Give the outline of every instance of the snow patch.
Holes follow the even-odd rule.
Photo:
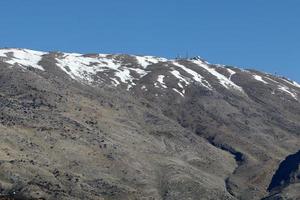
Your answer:
[[[253,78],[256,80],[265,84],[270,84],[268,82],[264,81],[262,77],[258,75],[253,75]]]
[[[229,79],[230,81],[232,77],[235,73],[236,75],[236,72],[228,68],[226,68],[229,73],[230,73]]]
[[[3,57],[7,58],[7,60],[3,62],[5,62],[11,65],[19,65],[23,67],[28,67],[28,66],[44,71],[44,68],[38,64],[42,59],[42,56],[46,54],[45,52],[33,51],[34,50],[24,49],[1,49],[0,52],[0,56]],[[9,52],[10,53],[12,53],[12,57],[8,57]]]
[[[105,71],[106,68],[117,70],[120,66],[120,65],[114,62],[110,59],[105,58],[105,55],[99,55],[98,58],[84,57],[80,54],[66,53],[61,56],[62,57],[56,58],[57,64],[58,68],[59,67],[68,74],[71,78],[76,79],[82,79],[89,82],[92,82],[91,75],[95,74],[99,71]]]
[[[285,78],[282,78],[280,79],[291,85],[295,87],[296,87],[300,88],[300,84],[299,84],[296,82],[288,79],[287,81]]]
[[[170,72],[172,74],[178,79],[183,82],[187,85],[189,85],[189,81],[185,79],[187,78],[183,76],[182,76],[179,71],[175,70],[174,70]]]
[[[148,74],[149,72],[142,69],[136,68],[128,68],[133,71],[134,71],[139,74],[140,78],[141,78]]]
[[[166,76],[162,75],[158,75],[158,79],[157,80],[163,88],[167,88],[167,87],[164,82],[164,77]]]
[[[115,87],[119,85],[121,83],[115,78],[110,78],[112,81],[112,83]]]
[[[182,84],[180,83],[181,82],[177,83],[179,87],[183,89],[184,88]]]
[[[216,77],[219,81],[221,85],[228,89],[232,88],[237,90],[241,92],[243,92],[243,89],[239,86],[237,85],[222,74],[221,74],[214,69],[210,67],[205,63],[201,62],[203,61],[195,60],[197,61],[191,61],[194,63],[203,68]]]
[[[99,54],[95,57],[86,57],[80,54],[67,53],[69,54],[64,54],[56,59],[58,68],[59,67],[64,71],[72,78],[76,80],[83,80],[89,82],[87,83],[91,83],[94,81],[93,76],[100,72],[106,72],[112,70],[115,77],[111,79],[116,87],[122,82],[123,83],[128,84],[127,89],[128,91],[132,86],[137,85],[133,82],[138,78],[134,78],[129,71],[134,71],[138,74],[140,78],[146,75],[148,72],[142,69],[136,68],[129,68],[123,65],[118,61],[113,58],[107,58],[108,55],[104,54]]]
[[[211,85],[199,74],[193,70],[190,69],[176,62],[173,62],[172,64],[180,68],[189,74],[193,76],[193,80],[200,83],[203,86],[210,90],[212,89]],[[173,75],[175,75],[174,73]]]
[[[147,91],[149,90],[147,88],[144,84],[141,88],[142,90]]]
[[[160,58],[151,56],[135,56],[135,58],[136,58],[139,65],[143,67],[141,68],[145,68],[144,69],[148,67],[149,65],[156,64],[160,62],[165,62],[168,60],[164,58]]]
[[[298,95],[290,91],[288,87],[281,85],[277,88],[280,90],[286,93],[287,93],[295,99],[298,100],[297,96]]]
[[[179,94],[183,97],[184,97],[184,94],[180,92],[180,91],[175,88],[172,88],[172,90]]]
[[[269,77],[264,77],[267,79],[273,82],[278,84],[278,89],[288,94],[294,98],[294,99],[298,100],[297,96],[298,98],[298,95],[297,94],[289,90],[291,89],[287,87],[288,86],[283,85],[277,81],[276,81]],[[273,91],[272,94],[275,94],[275,91]],[[284,80],[287,82],[289,81]],[[290,84],[292,84],[291,82]]]
[[[275,83],[280,84],[280,83],[276,81],[269,77],[264,77],[267,79]]]
[[[295,81],[292,81],[294,86],[298,87],[299,88],[300,88],[300,84]]]

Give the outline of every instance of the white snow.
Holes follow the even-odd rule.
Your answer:
[[[261,82],[265,84],[270,84],[264,80],[263,79],[261,76],[257,75],[253,75],[253,78],[256,80]]]
[[[269,77],[264,77],[267,79],[273,82],[278,84],[278,89],[284,92],[289,94],[290,95],[295,99],[298,100],[297,96],[298,96],[297,94],[289,90],[292,90],[288,87],[284,85],[283,85],[277,81],[276,81]],[[272,94],[275,94],[275,91],[273,91]],[[284,80],[287,82],[289,81]],[[292,84],[291,82],[290,84]]]
[[[280,84],[280,83],[276,81],[269,77],[264,77],[267,79],[275,83]]]
[[[121,66],[117,63],[113,62],[113,61],[114,60],[105,58],[105,55],[100,55],[96,58],[87,57],[83,57],[81,54],[65,53],[62,57],[58,58],[56,58],[57,64],[60,68],[68,74],[74,79],[79,79],[77,78],[83,79],[89,82],[91,82],[91,76],[99,71],[105,71],[105,69],[112,69],[117,70]]]
[[[143,90],[148,91],[147,87],[144,85],[140,88]]]
[[[180,82],[177,83],[178,85],[182,90],[182,94],[185,94],[185,90],[183,86]]]
[[[180,68],[189,74],[193,76],[194,81],[198,82],[203,86],[211,90],[212,88],[210,84],[198,73],[193,70],[188,68],[183,65],[180,64],[176,62],[173,62],[172,64]]]
[[[125,83],[130,82],[132,82],[133,78],[130,74],[130,71],[128,69],[124,69],[121,71],[122,70],[115,72],[115,76],[117,76],[121,81],[121,82]]]
[[[167,88],[167,87],[164,82],[164,77],[166,76],[162,75],[158,75],[158,79],[157,80],[163,88]]]
[[[142,69],[136,68],[131,68],[121,65],[121,63],[113,58],[107,58],[108,55],[104,54],[100,54],[96,57],[85,57],[80,54],[67,53],[62,55],[64,56],[56,58],[57,65],[74,79],[79,80],[77,79],[88,81],[86,82],[92,83],[93,81],[92,76],[99,72],[104,72],[108,70],[113,70],[115,78],[111,78],[113,81],[115,86],[119,86],[120,82],[128,84],[127,89],[129,90],[136,83],[132,82],[136,79],[130,73],[130,71],[134,71],[139,74],[139,78],[145,76],[148,72]]]
[[[236,75],[236,72],[228,68],[226,68],[229,73],[230,73],[229,79],[230,81],[232,77],[235,73]]]
[[[187,85],[189,85],[189,82],[186,77],[182,76],[179,71],[175,70],[172,70],[170,73],[172,74],[181,81],[185,83]]]
[[[237,85],[222,74],[221,74],[214,69],[210,67],[206,64],[201,61],[197,60],[192,62],[203,68],[216,77],[219,81],[221,85],[228,89],[231,88],[235,89],[239,91],[243,92],[243,89],[239,86]]]
[[[292,81],[294,85],[295,86],[299,88],[300,88],[300,84],[295,81]]]
[[[299,84],[296,82],[291,80],[287,80],[283,78],[280,79],[291,85],[295,87],[296,87],[300,88],[300,84]]]
[[[140,78],[141,78],[149,73],[149,72],[142,69],[136,68],[128,68],[132,71],[134,71],[139,74]]]
[[[115,78],[110,78],[113,82],[111,83],[115,86],[117,86],[121,83]]]
[[[294,81],[290,81],[292,80],[288,81],[284,79],[280,79],[296,87],[299,87],[300,89],[300,84]],[[278,84],[281,84],[279,82],[274,80],[269,77],[265,77],[268,79]]]
[[[179,82],[177,83],[179,87],[183,89],[184,88],[182,84]]]
[[[145,68],[144,69],[148,67],[150,65],[155,64],[161,62],[165,62],[168,60],[164,58],[160,58],[151,56],[135,56],[135,58],[136,58],[139,65],[143,67],[141,68]]]
[[[30,66],[37,69],[44,71],[44,68],[38,64],[41,60],[43,55],[47,53],[44,52],[34,51],[33,50],[25,49],[1,49],[0,52],[0,56],[2,57],[6,57],[7,59],[5,62],[12,65],[19,65],[23,67],[27,67]],[[11,58],[7,56],[8,53],[12,53],[12,57]]]
[[[281,85],[277,88],[280,90],[287,93],[295,99],[298,100],[297,98],[297,94],[294,93],[290,91],[288,87]]]
[[[7,51],[3,51],[6,49],[1,49],[0,52],[0,57],[7,57],[7,54],[6,56]]]
[[[160,62],[164,62],[163,65],[172,75],[178,79],[178,89],[174,88],[172,89],[183,97],[185,93],[185,87],[191,83],[196,82],[209,89],[212,90],[212,87],[207,80],[196,71],[185,66],[174,60],[169,61],[164,58],[149,56],[132,56],[137,59],[138,66],[124,65],[114,56],[110,56],[106,54],[97,54],[96,56],[90,57],[75,53],[62,53],[55,58],[58,66],[72,78],[76,80],[83,81],[90,83],[94,81],[93,76],[99,73],[114,73],[110,78],[112,85],[117,86],[122,83],[126,84],[128,90],[135,85],[135,81],[147,75],[151,70],[146,70],[149,65],[155,64]],[[39,63],[47,52],[42,52],[25,49],[0,49],[0,55],[2,62],[21,67],[25,69],[29,66],[41,70],[45,70]],[[234,83],[230,78],[237,72],[222,65],[217,65],[217,67],[224,67],[230,73],[229,78],[218,72],[215,68],[200,60],[191,60],[191,61],[207,71],[217,78],[221,85],[228,89],[235,89],[243,92],[242,88]],[[287,84],[275,80],[271,77],[254,74],[252,75],[254,79],[265,84],[271,84],[270,80],[276,84],[278,89],[279,90],[290,95],[296,100],[298,95],[297,95],[295,87],[300,88],[300,84],[294,81],[283,79]],[[154,85],[160,88],[168,88],[165,83],[166,78],[165,75],[158,75]],[[140,89],[147,91],[145,84]],[[273,92],[275,95],[275,90]]]
[[[175,88],[172,88],[172,90],[179,94],[183,97],[184,97],[184,94],[179,91]]]

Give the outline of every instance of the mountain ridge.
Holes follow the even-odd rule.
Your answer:
[[[38,64],[42,59],[42,56],[50,55],[53,54],[58,56],[61,55],[66,58],[60,60],[55,58],[56,62],[58,62],[58,66],[68,74],[74,79],[79,78],[84,79],[83,73],[96,73],[104,70],[100,68],[111,67],[114,71],[121,67],[122,63],[117,61],[113,57],[123,56],[126,57],[130,57],[136,59],[137,63],[140,67],[140,69],[135,68],[129,69],[137,71],[135,72],[140,74],[141,79],[147,72],[142,70],[147,68],[147,66],[161,62],[172,63],[184,69],[184,67],[177,62],[181,60],[174,59],[169,60],[164,58],[157,57],[151,56],[141,56],[120,54],[116,55],[110,54],[82,54],[74,53],[52,52],[47,52],[35,51],[27,49],[14,49],[9,48],[0,50],[0,55],[3,59],[8,58],[7,54],[15,54],[7,63],[12,65],[17,64],[30,66],[41,70],[45,70]],[[226,84],[236,87],[234,83],[230,82],[232,80],[229,80],[236,72],[232,70],[227,65],[211,64],[201,58],[201,57],[197,56],[190,59],[180,59],[183,61],[189,61],[193,62],[202,67],[220,79],[221,84],[226,87]],[[221,76],[225,76],[221,73],[219,73],[213,69],[205,66],[206,65],[210,65],[215,66],[219,68],[223,68],[227,69],[230,74],[230,77],[219,77]],[[135,77],[128,77],[130,72],[131,71],[126,71],[122,72],[118,78],[123,82],[130,81]],[[282,80],[295,87],[300,87],[298,83],[282,77],[277,77],[282,79]],[[268,84],[263,78],[256,74],[253,74],[255,80]],[[285,86],[280,86],[280,90],[286,92],[295,97]],[[249,70],[240,69],[236,67],[230,67],[245,72],[249,72]],[[92,66],[97,64],[99,65],[92,69],[93,71],[89,70]],[[71,66],[76,69],[70,70],[68,65],[72,65]],[[115,84],[119,84],[119,82],[114,78]],[[193,74],[193,71],[189,69],[189,72]],[[265,73],[263,74],[272,76],[273,75]],[[27,59],[22,59],[23,57],[27,57]],[[85,68],[80,69],[83,65]],[[103,66],[98,62],[102,62]],[[181,76],[180,72],[177,76]],[[200,77],[202,75],[196,74]],[[266,78],[270,80],[269,76]],[[84,72],[79,72],[81,70]],[[272,80],[270,81],[277,82]],[[108,59],[105,57],[109,57]]]
[[[296,171],[285,175],[284,182],[268,192],[269,185],[287,156],[299,151],[300,109],[299,103],[300,85],[287,79],[253,70],[245,70],[228,66],[211,64],[199,58],[170,60],[151,56],[100,54],[83,54],[55,52],[42,52],[24,49],[0,49],[0,61],[1,135],[3,139],[0,144],[0,191],[2,195],[26,199],[170,199],[255,199],[297,196],[298,180]]]

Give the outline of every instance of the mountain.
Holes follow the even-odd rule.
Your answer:
[[[0,199],[127,199],[177,200],[188,199],[227,199],[231,200],[274,199],[300,199],[300,152],[300,85],[288,79],[252,70],[245,70],[230,66],[211,64],[199,57],[173,60],[150,56],[64,53],[60,52],[41,52],[25,49],[0,49],[0,137]]]

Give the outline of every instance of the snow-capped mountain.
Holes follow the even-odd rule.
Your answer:
[[[248,76],[255,81],[268,85],[276,86],[271,94],[280,93],[284,93],[298,100],[298,94],[296,89],[300,88],[299,84],[284,78],[274,77],[272,75],[248,71],[236,68],[219,65],[212,65],[198,57],[188,60],[170,60],[163,58],[148,56],[120,55],[96,54],[85,55],[74,53],[52,53],[42,52],[25,49],[2,49],[0,52],[0,57],[3,62],[13,67],[14,66],[26,69],[30,67],[43,71],[45,70],[41,63],[44,58],[52,58],[58,68],[75,80],[84,83],[92,85],[103,84],[109,84],[116,87],[121,86],[126,87],[129,91],[137,86],[144,90],[149,90],[146,86],[139,84],[148,77],[156,78],[152,84],[147,87],[164,89],[171,89],[183,97],[186,89],[192,84],[196,84],[209,90],[216,90],[212,85],[218,83],[218,87],[233,91],[234,90],[243,93],[243,88],[234,82],[234,77],[242,74]],[[177,85],[174,87],[168,83],[168,79],[176,79]],[[157,68],[161,73],[157,75]],[[210,84],[211,79],[213,83]]]
[[[0,49],[0,119],[1,125],[0,158],[0,195],[6,198],[19,199],[179,199],[253,199],[295,198],[299,196],[299,171],[300,113],[300,84],[286,78],[252,70],[246,70],[231,66],[211,64],[199,57],[188,59],[169,59],[152,56],[65,53],[61,52],[43,52],[24,49]]]

